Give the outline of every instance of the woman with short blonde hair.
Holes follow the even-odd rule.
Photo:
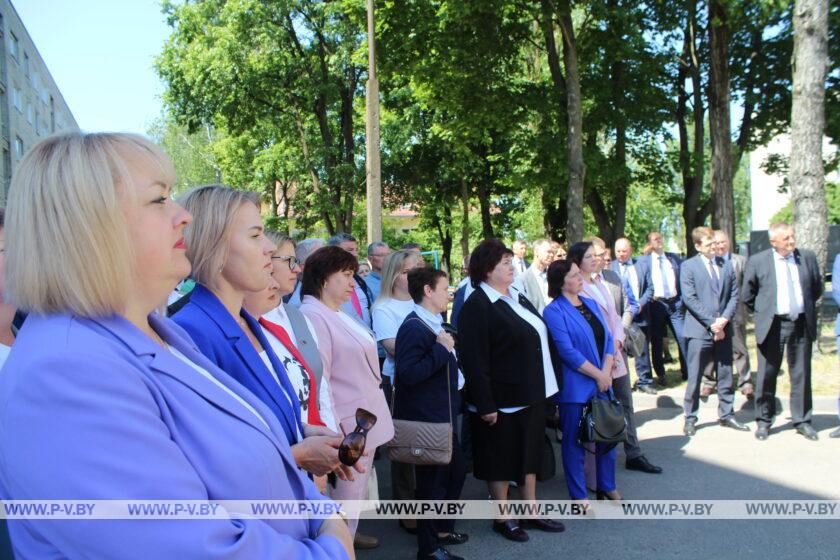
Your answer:
[[[6,237],[7,289],[10,299],[29,313],[0,376],[0,499],[127,500],[235,500],[244,497],[269,500],[322,500],[312,482],[297,469],[282,428],[266,406],[198,352],[192,340],[170,320],[155,312],[177,283],[191,271],[184,244],[184,230],[193,217],[169,197],[174,180],[171,164],[161,150],[142,137],[126,134],[68,132],[39,142],[20,162],[9,193]],[[119,520],[60,523],[44,519],[9,520],[8,527],[16,555],[23,558],[58,557],[165,559],[229,557],[232,549],[245,557],[353,557],[347,526],[338,517],[318,523],[311,520],[207,519],[198,521],[158,520],[153,523]]]

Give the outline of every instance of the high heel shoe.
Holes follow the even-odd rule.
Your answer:
[[[596,499],[600,501],[604,500],[608,501],[612,503],[617,503],[623,500],[621,497],[615,498],[611,497],[609,492],[600,490],[596,491]]]

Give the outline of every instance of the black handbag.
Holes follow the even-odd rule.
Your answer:
[[[601,454],[608,453],[612,448],[626,440],[626,423],[622,405],[615,397],[611,389],[608,392],[608,399],[603,399],[596,396],[585,404],[578,429],[578,442],[582,444],[591,443],[610,444]]]

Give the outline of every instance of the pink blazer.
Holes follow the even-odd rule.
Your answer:
[[[607,324],[614,339],[623,343],[625,339],[625,335],[621,317],[616,310],[613,296],[607,287],[603,285],[599,279],[594,283],[584,282],[584,286],[583,293],[596,302]],[[615,352],[615,364],[612,371],[612,378],[616,379],[628,374],[623,352]],[[602,300],[606,301],[606,306],[602,304]],[[598,288],[595,283],[601,284]]]
[[[362,408],[376,415],[378,421],[367,437],[367,448],[371,450],[391,440],[394,433],[393,422],[383,393],[380,388],[381,380],[377,349],[372,337],[366,338],[345,323],[334,311],[312,296],[305,296],[299,309],[311,322],[316,332],[319,352],[323,363],[323,375],[328,381],[336,417],[345,433],[351,433],[356,427],[355,413],[357,408]]]

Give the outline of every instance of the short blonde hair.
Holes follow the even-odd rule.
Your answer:
[[[230,241],[230,229],[235,213],[243,204],[251,203],[259,208],[259,195],[255,192],[238,190],[222,185],[215,184],[200,186],[186,193],[180,200],[185,209],[193,215],[193,221],[185,230],[186,254],[192,265],[191,277],[197,282],[213,289],[214,279],[223,267],[227,259]]]
[[[38,143],[23,158],[12,180],[6,211],[6,297],[10,303],[26,311],[39,314],[72,313],[87,317],[104,316],[123,312],[129,299],[134,258],[122,206],[124,198],[134,196],[125,162],[128,155],[138,155],[158,166],[168,186],[174,184],[175,174],[171,162],[161,149],[142,136],[122,133],[84,133],[76,131],[52,136]]]

